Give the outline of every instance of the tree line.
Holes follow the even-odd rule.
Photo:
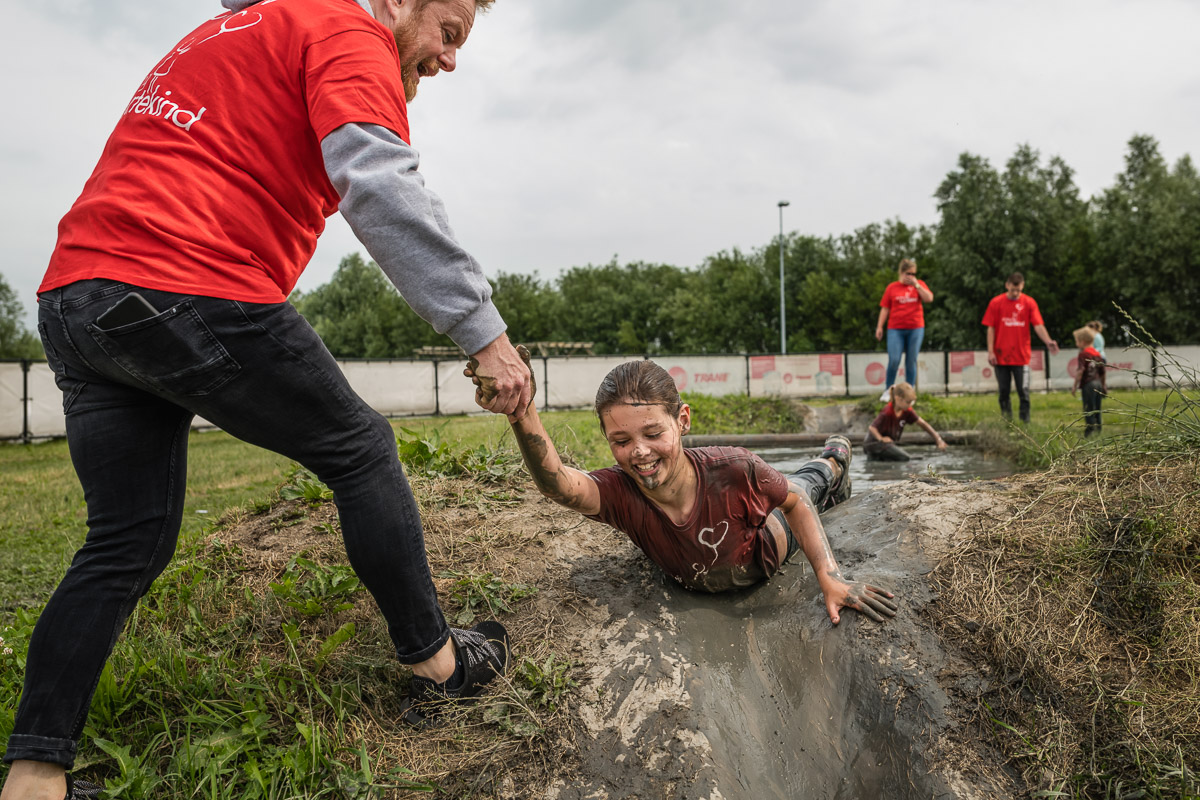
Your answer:
[[[1164,343],[1200,343],[1200,176],[1189,155],[1168,166],[1154,137],[1137,134],[1128,143],[1124,167],[1111,186],[1088,200],[1081,196],[1071,168],[1058,156],[1045,160],[1028,144],[1019,146],[1001,171],[980,156],[965,152],[935,191],[939,222],[912,227],[897,219],[871,224],[843,236],[821,238],[792,232],[748,253],[735,249],[715,253],[695,268],[640,262],[574,266],[551,281],[520,273],[501,273],[493,280],[494,298],[514,341],[589,341],[598,353],[768,353],[779,351],[779,253],[783,247],[788,352],[880,349],[873,333],[880,298],[902,258],[914,258],[936,298],[926,309],[926,349],[979,349],[985,345],[982,312],[1012,271],[1024,273],[1027,292],[1037,299],[1052,335],[1069,346],[1071,330],[1094,318],[1105,322],[1108,343],[1128,343],[1121,308]],[[405,358],[420,346],[453,344],[417,317],[374,264],[355,254],[345,257],[330,282],[291,299],[338,357]],[[0,347],[22,333],[19,326],[9,335],[0,319]],[[10,313],[3,305],[5,285],[0,280],[0,318]]]

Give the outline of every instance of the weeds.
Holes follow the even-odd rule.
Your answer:
[[[491,573],[473,574],[465,574],[453,571],[441,573],[441,577],[454,579],[449,588],[450,597],[459,607],[459,612],[452,617],[455,625],[468,627],[485,608],[489,617],[495,617],[502,613],[512,613],[512,604],[537,594],[537,588],[521,584],[508,583]]]
[[[1001,745],[1021,766],[1034,797],[1109,798],[1196,798],[1200,763],[1200,488],[1200,446],[1195,375],[1176,362],[1168,398],[1161,407],[1127,407],[1105,412],[1125,415],[1131,431],[1079,444],[1062,431],[1029,444],[1052,464],[1048,472],[1024,479],[1019,512],[1002,519],[978,519],[972,538],[934,573],[952,612],[942,622],[953,635],[1014,680],[992,688],[980,714],[996,729]]]
[[[324,566],[297,555],[289,563],[279,581],[270,583],[270,589],[281,602],[306,617],[312,617],[335,613],[352,608],[354,604],[347,599],[363,588],[358,577],[348,565]]]
[[[521,467],[520,457],[511,451],[499,451],[480,445],[472,449],[456,448],[442,438],[441,429],[434,429],[425,438],[413,429],[401,428],[402,432],[411,438],[398,437],[399,460],[406,466],[420,474],[429,476],[470,477],[486,482],[503,482],[513,477]]]

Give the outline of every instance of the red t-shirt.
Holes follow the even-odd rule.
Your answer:
[[[887,329],[915,329],[924,327],[923,305],[916,287],[907,285],[896,280],[887,286],[880,302],[880,307],[889,309]],[[921,287],[928,290],[927,284],[917,278]]]
[[[1010,300],[1006,294],[1001,294],[990,301],[982,321],[983,325],[994,328],[994,348],[997,364],[1013,366],[1028,365],[1031,359],[1030,327],[1044,324],[1036,301],[1028,295],[1020,294],[1016,300]]]
[[[889,437],[894,441],[899,441],[905,425],[917,423],[920,418],[913,408],[909,407],[902,414],[896,415],[892,402],[888,402],[872,424],[880,433],[880,435]],[[876,441],[869,428],[865,442]]]
[[[600,489],[601,510],[592,517],[622,531],[671,577],[690,589],[714,592],[750,585],[774,575],[786,553],[778,553],[775,540],[767,528],[768,515],[786,499],[789,489],[786,477],[743,448],[709,447],[683,450],[698,475],[698,499],[688,519],[679,526],[641,493],[634,480],[616,466],[590,473]]]
[[[155,289],[256,302],[282,302],[311,258],[326,218],[337,210],[339,197],[326,175],[319,141],[340,125],[353,122],[382,125],[408,140],[409,132],[395,36],[352,0],[291,0],[258,3],[239,13],[224,13],[206,22],[182,40],[147,76],[125,109],[79,199],[60,223],[58,243],[39,292],[87,278],[109,278]]]
[[[1100,382],[1104,379],[1106,369],[1104,359],[1093,346],[1089,345],[1081,350],[1077,358],[1077,373],[1080,385],[1092,382]]]

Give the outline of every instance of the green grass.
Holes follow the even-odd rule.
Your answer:
[[[86,508],[65,440],[28,444],[0,444],[0,612],[41,605],[60,578],[86,534]],[[279,485],[289,467],[288,459],[242,442],[222,432],[192,432],[189,441],[189,476],[181,540],[194,536],[231,507],[247,505],[270,494]]]

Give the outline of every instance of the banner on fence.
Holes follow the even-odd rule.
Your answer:
[[[1163,385],[1169,381],[1173,381],[1194,386],[1200,374],[1200,346],[1170,346],[1164,348],[1164,352],[1159,354],[1158,385]]]
[[[713,396],[720,396],[746,393],[746,358],[737,356],[698,356],[670,357],[663,356],[652,359],[655,363],[662,367],[674,378],[677,389],[681,392],[695,392]]]
[[[434,414],[437,410],[433,398],[434,375],[434,362],[366,361],[339,361],[339,366],[353,389],[368,405],[386,416],[396,416]],[[460,364],[458,377],[460,382],[472,386],[462,375]]]
[[[23,405],[24,385],[23,369],[21,363],[0,363],[0,438],[22,438],[24,431],[24,409]]]
[[[1110,347],[1105,349],[1108,357],[1106,379],[1108,388],[1132,388],[1137,386],[1139,381],[1141,385],[1148,388],[1152,385],[1151,378],[1153,359],[1150,351],[1140,348],[1120,348]],[[1060,349],[1059,355],[1050,357],[1050,370],[1049,385],[1051,390],[1069,390],[1073,387],[1078,365],[1078,348]]]
[[[848,367],[848,393],[854,395],[865,395],[880,394],[886,386],[887,353],[851,353],[846,356]],[[945,377],[944,355],[941,350],[920,354],[918,360],[918,391],[944,392]],[[904,380],[905,364],[902,358],[896,380],[900,381]]]
[[[749,356],[750,381],[750,397],[770,396],[796,397],[837,395],[846,393],[846,379],[843,353],[766,356]]]
[[[957,351],[948,353],[949,371],[947,378],[947,390],[953,393],[976,393],[996,390],[995,371],[988,362],[987,351]]]
[[[594,405],[597,388],[610,370],[620,364],[633,359],[621,356],[582,356],[578,357],[559,357],[547,359],[545,394],[547,406],[551,408],[568,408],[589,407]],[[544,388],[539,385],[539,393]]]

